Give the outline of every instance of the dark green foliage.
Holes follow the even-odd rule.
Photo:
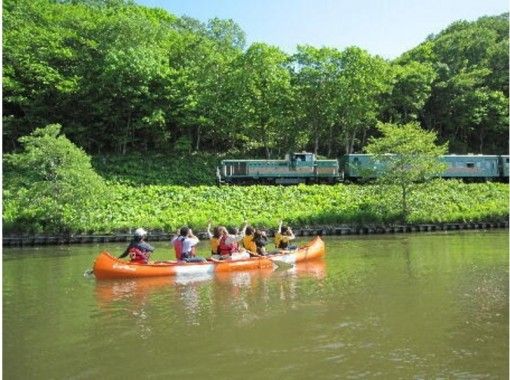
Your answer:
[[[400,57],[396,63],[404,67],[419,62],[427,70],[434,69],[433,80],[428,88],[431,78],[428,74],[414,86],[416,90],[422,86],[421,98],[426,100],[419,111],[419,119],[427,129],[438,131],[440,138],[444,141],[449,141],[450,151],[456,153],[504,153],[508,151],[508,94],[509,72],[508,66],[509,46],[509,32],[508,13],[493,17],[483,17],[474,22],[461,21],[454,23],[440,33],[431,37],[425,42]],[[398,108],[406,104],[395,97],[393,100]],[[403,116],[397,112],[391,116],[394,120]],[[412,89],[408,94],[413,94]]]
[[[215,153],[235,150],[239,154],[282,155],[287,151],[307,149],[329,157],[362,149],[378,121],[405,123],[418,120],[426,129],[437,131],[441,141],[449,141],[451,153],[506,153],[508,136],[508,15],[481,18],[474,22],[458,21],[390,64],[355,46],[342,50],[299,46],[297,55],[289,56],[275,47],[257,42],[246,48],[244,31],[233,21],[214,18],[205,24],[187,17],[179,18],[163,10],[139,6],[130,1],[85,1],[7,0],[3,4],[3,143],[7,152],[20,148],[16,140],[39,126],[60,123],[67,137],[91,154],[150,152],[175,155],[201,151]]]
[[[111,155],[95,156],[93,159],[93,165],[99,174],[109,181],[135,185],[214,185],[216,181],[215,171],[220,162],[221,158],[215,155],[204,153],[176,155],[170,155],[149,153],[145,154],[133,153],[128,155]]]

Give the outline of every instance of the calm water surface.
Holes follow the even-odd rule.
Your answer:
[[[463,378],[474,379],[508,379],[508,230],[490,231],[325,238],[327,251],[325,260],[285,270],[242,272],[178,283],[171,279],[100,281],[84,276],[100,249],[107,249],[118,255],[125,247],[119,244],[10,249],[3,249],[3,375],[5,379],[128,379],[144,378],[165,379],[364,379],[368,378],[397,379]],[[168,243],[156,242],[155,259],[171,258]],[[200,244],[204,256],[207,246],[205,242]]]

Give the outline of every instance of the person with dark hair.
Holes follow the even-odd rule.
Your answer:
[[[255,242],[256,248],[256,253],[259,255],[265,256],[267,254],[265,246],[266,246],[268,240],[265,231],[263,231],[258,229],[254,231],[253,241]]]
[[[242,239],[242,243],[245,249],[249,252],[250,256],[260,256],[257,252],[257,247],[254,238],[255,229],[251,226],[247,226],[246,228],[244,237]]]
[[[221,235],[222,237],[221,231],[219,226],[214,227],[212,233],[211,230],[211,223],[210,220],[207,229],[207,233],[209,238],[211,251],[211,256],[214,256],[219,254],[219,246]]]
[[[177,260],[180,260],[188,262],[201,262],[206,261],[204,258],[196,256],[196,245],[198,244],[199,240],[193,233],[191,228],[185,226],[178,230],[176,235],[171,241],[174,248]]]
[[[290,250],[298,248],[293,245],[289,245],[290,241],[295,239],[295,236],[291,228],[283,225],[283,221],[280,222],[278,229],[275,235],[274,243],[276,248],[281,249]]]
[[[147,238],[147,232],[142,228],[137,228],[134,233],[133,238],[126,249],[118,258],[123,258],[129,255],[131,262],[134,262],[143,264],[147,264],[149,260],[151,253],[155,250],[152,246],[145,241]]]

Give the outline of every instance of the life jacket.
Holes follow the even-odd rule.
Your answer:
[[[231,255],[233,251],[234,252],[238,250],[238,245],[236,241],[233,242],[229,244],[226,243],[227,238],[226,234],[220,238],[219,245],[219,251],[220,255]]]
[[[185,239],[185,237],[180,236],[175,240],[174,239],[173,244],[177,260],[182,260],[183,258],[183,243]],[[185,252],[191,254],[186,256],[194,257],[196,254],[196,248],[197,247],[193,246],[190,252]]]
[[[257,250],[256,244],[255,243],[253,239],[253,235],[245,235],[243,238],[243,245],[245,249],[251,252],[256,252]]]
[[[129,249],[129,255],[131,259],[131,262],[146,264],[148,261],[150,253],[148,252],[146,253],[136,247],[132,247],[130,248]]]
[[[184,238],[180,236],[178,238],[173,241],[173,245],[176,257],[177,260],[181,260],[182,254],[183,244]]]
[[[287,248],[289,243],[289,239],[285,236],[280,233],[276,233],[274,243],[276,248],[281,249],[285,249]]]
[[[220,238],[212,237],[210,240],[211,253],[214,254],[218,254],[219,252],[219,250]]]

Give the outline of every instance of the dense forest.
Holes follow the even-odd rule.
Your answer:
[[[437,132],[441,143],[448,142],[450,152],[496,154],[508,152],[508,76],[509,36],[508,14],[481,18],[474,22],[458,21],[391,62],[355,46],[341,50],[331,47],[297,46],[296,54],[290,55],[261,41],[246,47],[244,31],[232,20],[212,19],[205,23],[186,17],[177,17],[164,10],[140,6],[130,1],[116,0],[3,0],[3,147],[7,153],[19,149],[18,138],[48,124],[60,124],[65,135],[89,154],[143,154],[147,152],[169,155],[203,152],[212,154],[228,152],[246,156],[282,156],[284,152],[305,149],[330,157],[361,150],[374,132],[377,121],[396,123],[419,122],[423,128]]]

